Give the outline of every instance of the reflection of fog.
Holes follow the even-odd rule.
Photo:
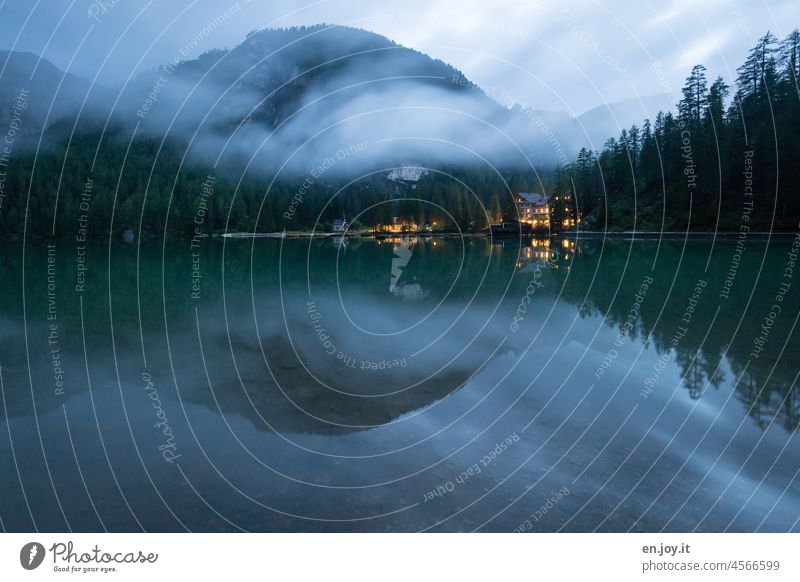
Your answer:
[[[437,375],[432,374],[436,369],[431,365],[412,365],[401,369],[397,359],[381,359],[377,363],[364,357],[368,352],[358,351],[348,352],[349,344],[340,343],[341,354],[328,354],[321,350],[314,337],[298,334],[294,337],[294,350],[285,336],[264,337],[261,346],[266,357],[266,364],[254,333],[234,337],[233,357],[227,347],[227,334],[220,328],[204,333],[208,351],[216,355],[209,362],[213,391],[201,382],[183,382],[187,386],[182,395],[186,401],[201,404],[214,411],[219,407],[224,414],[241,416],[249,420],[258,429],[294,433],[342,434],[388,423],[407,413],[423,408],[447,396],[462,386],[469,376],[469,370],[452,367]]]
[[[58,320],[66,381],[64,398],[54,396],[47,340],[46,253],[31,243],[26,279],[28,361],[25,342],[18,257],[0,254],[0,266],[9,279],[0,291],[4,312],[0,337],[6,414],[22,476],[38,517],[47,529],[62,529],[42,458],[43,447],[73,525],[95,528],[76,467],[76,455],[90,491],[105,505],[102,514],[110,529],[134,529],[109,472],[106,451],[123,490],[133,492],[147,528],[168,530],[177,528],[148,487],[134,444],[174,510],[195,530],[219,526],[214,515],[191,518],[204,509],[161,457],[153,407],[141,382],[143,370],[151,374],[181,454],[181,466],[205,500],[247,528],[421,528],[448,517],[497,485],[474,512],[459,514],[441,527],[477,526],[497,511],[501,514],[487,529],[511,530],[524,520],[531,499],[544,499],[565,483],[575,483],[575,505],[558,505],[540,527],[576,530],[641,528],[682,530],[695,528],[711,507],[704,529],[742,528],[788,529],[797,517],[798,498],[793,476],[800,463],[792,439],[800,415],[794,378],[800,368],[792,319],[798,311],[798,296],[787,294],[784,309],[793,316],[776,320],[761,358],[748,358],[769,300],[779,280],[786,246],[773,246],[758,283],[741,278],[717,314],[717,290],[729,261],[707,261],[707,243],[643,243],[588,241],[565,248],[559,239],[543,242],[440,239],[420,239],[397,284],[398,293],[429,294],[423,301],[404,301],[389,292],[394,245],[354,239],[343,253],[328,240],[207,240],[200,251],[206,271],[200,300],[191,302],[191,256],[185,243],[144,243],[138,265],[136,247],[125,245],[91,247],[87,254],[91,300],[80,303],[68,285],[73,275],[71,261],[57,260]],[[286,512],[325,518],[351,518],[418,504],[398,521],[323,524],[276,515],[234,496],[215,468],[253,497]],[[512,433],[521,437],[475,480],[436,501],[421,503],[425,492],[458,476]],[[633,298],[645,274],[656,279],[604,378],[593,385],[593,373],[626,324]],[[515,334],[508,328],[534,274],[516,267],[519,255],[535,261],[543,249],[560,268],[540,268],[541,281]],[[29,528],[15,474],[0,475],[7,500],[3,523]],[[671,341],[699,277],[709,282],[685,334],[675,347]],[[648,398],[640,396],[646,379],[669,349],[675,349]],[[755,272],[765,247],[751,244],[741,272]],[[410,476],[401,482],[364,489],[325,489],[325,485],[358,487]],[[628,494],[630,499],[603,525],[600,521]],[[68,417],[78,454],[74,455],[64,419]],[[717,242],[719,255],[728,258],[732,246]],[[9,439],[1,439],[0,452],[11,458]],[[107,301],[109,266],[113,329]],[[224,247],[225,297],[221,291]],[[508,505],[534,483],[534,490]]]
[[[394,296],[406,301],[416,302],[417,301],[421,301],[428,296],[428,292],[423,290],[419,283],[404,283],[406,284],[395,285],[391,292]]]
[[[772,242],[758,283],[741,278],[731,298],[720,306],[715,289],[725,278],[727,261],[707,260],[708,244],[690,242],[681,256],[682,242],[637,242],[631,252],[629,241],[586,241],[566,246],[559,240],[513,240],[493,245],[487,240],[405,238],[392,243],[353,239],[344,254],[327,241],[226,241],[226,313],[223,309],[220,273],[222,242],[208,240],[202,251],[207,271],[201,301],[189,302],[191,264],[182,244],[169,244],[164,255],[163,286],[160,244],[144,245],[140,266],[141,287],[137,290],[136,248],[115,247],[111,270],[116,358],[136,376],[142,369],[138,304],[146,349],[153,352],[151,366],[160,361],[167,378],[165,308],[176,372],[186,399],[213,405],[199,362],[195,313],[197,307],[213,384],[224,408],[260,422],[248,397],[287,430],[320,430],[324,423],[307,420],[286,397],[294,394],[312,414],[339,424],[377,425],[432,403],[459,388],[505,337],[507,347],[522,354],[535,336],[537,347],[558,345],[566,333],[591,337],[599,322],[620,330],[625,323],[637,285],[656,263],[654,284],[625,340],[661,355],[673,348],[668,366],[680,379],[681,389],[694,400],[732,391],[758,426],[780,425],[791,431],[800,425],[800,410],[794,378],[800,367],[798,352],[784,347],[797,340],[791,315],[776,319],[764,352],[756,360],[748,356],[779,277],[785,256],[780,242]],[[26,285],[30,373],[38,412],[45,413],[87,390],[81,326],[85,328],[87,360],[97,382],[115,380],[113,360],[109,360],[112,336],[107,302],[84,301],[85,320],[81,323],[78,297],[70,291],[71,261],[57,261],[59,330],[66,387],[64,399],[54,395],[47,343],[48,324],[41,290],[46,288],[43,249],[31,245]],[[0,291],[6,309],[1,338],[7,414],[16,417],[32,412],[19,285],[8,283]],[[372,376],[325,353],[314,335],[305,309],[308,272],[328,330],[343,358],[377,363],[407,357],[408,367]],[[696,280],[700,277],[710,281],[687,332],[675,347],[670,344]],[[542,281],[519,332],[509,337],[509,323],[537,267]],[[367,406],[318,384],[319,379],[340,391],[366,394],[375,389],[384,394],[420,381],[422,386],[395,400],[376,398]],[[107,289],[103,248],[87,255],[91,263],[89,289]],[[390,293],[392,263],[397,245],[405,245],[414,252]],[[754,244],[743,260],[742,272],[755,271],[766,246]],[[19,254],[0,258],[4,273],[20,273]],[[234,332],[233,356],[243,376],[245,391],[239,384],[225,330]],[[800,308],[797,294],[788,293],[783,313],[796,314]],[[252,312],[257,313],[263,349],[279,387],[264,364]],[[607,353],[610,346],[590,342],[590,358]],[[718,240],[715,252],[727,259],[731,246]],[[278,264],[282,264],[283,306],[280,298]],[[10,383],[23,378],[22,390]],[[545,268],[548,258],[560,268]],[[664,380],[655,390],[670,389]],[[281,414],[295,419],[281,424]]]

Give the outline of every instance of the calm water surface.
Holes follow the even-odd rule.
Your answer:
[[[504,241],[453,239],[375,241],[206,239],[195,249],[186,241],[91,244],[81,256],[74,240],[3,242],[0,251],[0,359],[2,386],[0,425],[0,519],[4,529],[14,531],[231,531],[472,531],[800,531],[800,466],[797,323],[800,307],[800,272],[792,272],[791,241],[747,241],[742,254],[730,241]]]

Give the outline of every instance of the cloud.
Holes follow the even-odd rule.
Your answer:
[[[321,1],[302,4],[285,0],[265,4],[246,1],[179,0],[167,3],[153,3],[143,0],[112,3],[93,18],[89,17],[90,2],[50,1],[33,5],[23,0],[9,0],[0,9],[0,35],[4,47],[41,53],[63,69],[73,59],[72,72],[106,82],[122,82],[140,71],[171,60],[190,43],[190,57],[214,47],[235,46],[252,29],[267,26],[284,26],[325,22],[364,27],[452,63],[480,84],[501,87],[517,100],[539,109],[585,111],[606,101],[617,101],[641,94],[652,94],[649,64],[656,59],[666,63],[677,58],[682,66],[668,70],[671,84],[680,87],[689,67],[702,59],[712,73],[732,78],[728,63],[740,63],[753,40],[768,29],[783,36],[797,23],[794,0],[779,0],[764,6],[741,2],[674,3],[659,16],[645,3],[589,3],[567,0],[530,3],[517,2],[488,5],[478,2],[408,0],[401,5],[383,0],[368,3]],[[597,51],[571,37],[558,18],[564,9],[574,13],[587,34],[592,34]],[[619,76],[602,61],[599,52],[617,57],[632,75],[628,83],[620,82]],[[208,34],[201,34],[215,21],[219,24]]]

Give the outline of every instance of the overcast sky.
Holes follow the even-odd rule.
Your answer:
[[[502,102],[521,102],[539,109],[562,110],[577,114],[603,103],[666,92],[677,95],[692,64],[703,63],[709,68],[709,75],[734,79],[735,70],[756,39],[769,29],[781,39],[800,23],[798,0],[694,0],[637,1],[511,0],[488,2],[484,0],[374,0],[364,1],[320,0],[313,2],[277,0],[0,0],[0,45],[3,49],[24,50],[43,55],[64,70],[108,84],[119,82],[142,68],[150,68],[179,56],[191,58],[208,49],[237,45],[251,29],[327,22],[364,28],[453,64]]]

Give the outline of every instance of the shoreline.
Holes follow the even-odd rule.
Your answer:
[[[692,231],[688,232],[682,231],[616,231],[612,232],[600,231],[562,231],[558,236],[571,239],[600,239],[604,238],[630,240],[656,240],[660,239],[673,240],[689,239],[700,240],[722,239],[727,240],[733,240],[740,237],[741,233],[737,231],[702,232]],[[798,235],[796,231],[755,231],[746,233],[746,237],[750,239],[766,240],[772,238],[792,238]]]
[[[199,237],[205,239],[248,239],[263,238],[280,239],[284,238],[305,239],[316,238],[377,239],[408,237],[431,238],[488,238],[496,240],[527,238],[533,239],[562,238],[575,240],[584,239],[647,240],[680,240],[684,239],[701,240],[721,239],[726,240],[734,240],[740,237],[741,233],[736,231],[700,232],[668,231],[563,231],[555,233],[509,234],[494,237],[488,232],[432,232],[374,233],[370,232],[340,233],[294,231],[296,232],[273,232],[267,233],[237,232],[206,234]],[[789,239],[797,236],[798,231],[755,231],[745,234],[748,239],[764,240],[771,239]],[[156,234],[146,232],[142,237],[135,237],[129,242],[133,242],[139,238],[143,240],[184,239],[190,241],[193,237],[189,234],[172,232]],[[52,236],[38,233],[27,236],[28,240],[55,240],[74,239],[74,236],[62,235]],[[5,240],[10,242],[21,241],[24,236],[20,233],[8,233],[0,236],[0,240]],[[123,233],[114,233],[113,240],[123,240]],[[101,240],[108,241],[108,236],[102,237],[90,237],[91,240]]]

